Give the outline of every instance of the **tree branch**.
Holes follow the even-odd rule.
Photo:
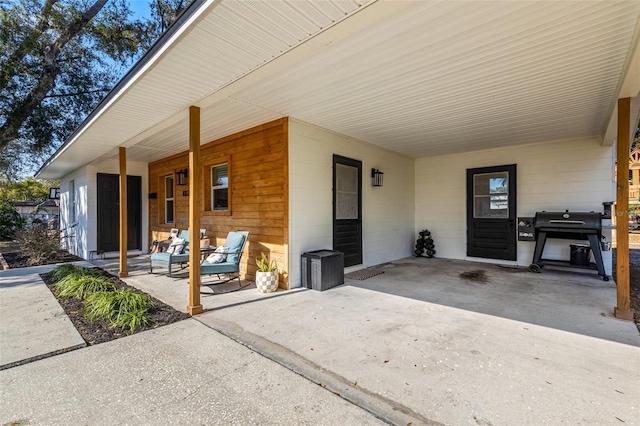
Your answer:
[[[23,60],[27,53],[31,51],[38,39],[49,26],[49,17],[53,7],[59,0],[47,0],[44,5],[40,14],[39,15],[39,19],[37,24],[22,41],[18,47],[14,51],[4,64],[0,70],[0,91],[5,89],[8,82],[15,73],[18,66]]]
[[[0,150],[2,150],[14,139],[18,137],[20,128],[45,97],[55,86],[55,80],[60,71],[57,65],[57,59],[60,52],[68,42],[80,32],[88,23],[106,4],[107,0],[98,0],[92,6],[71,22],[65,31],[58,35],[56,39],[44,49],[44,64],[43,71],[37,83],[23,101],[16,106],[0,129]]]
[[[80,95],[85,94],[97,93],[102,92],[106,92],[110,90],[110,88],[100,88],[102,89],[98,89],[83,91],[73,93],[53,94],[46,95],[45,98],[53,98],[68,97]]]

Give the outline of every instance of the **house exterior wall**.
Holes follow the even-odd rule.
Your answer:
[[[75,237],[69,239],[71,252],[88,260],[90,251],[97,249],[97,173],[119,174],[119,160],[108,160],[97,164],[82,167],[61,179],[60,202],[60,224],[64,237],[66,228]],[[148,205],[146,198],[148,183],[148,171],[146,163],[127,162],[127,174],[131,176],[140,176],[142,188],[142,206],[141,215],[142,251],[146,251],[147,247],[145,245],[148,240]],[[74,182],[75,194],[75,203],[76,221],[72,223],[70,184],[72,180]],[[76,222],[76,226],[70,227]]]
[[[89,253],[88,244],[87,240],[89,233],[87,226],[88,222],[88,202],[87,195],[89,192],[87,186],[87,167],[84,166],[65,176],[60,181],[60,225],[63,241],[63,247],[67,248],[69,252],[86,259]],[[73,217],[73,211],[75,211],[75,220]],[[70,186],[73,180],[73,188]],[[97,193],[94,188],[93,194]]]
[[[466,169],[509,164],[517,164],[517,217],[534,216],[537,211],[591,211],[602,212],[602,202],[615,200],[613,181],[613,151],[611,147],[603,147],[595,137],[575,140],[560,141],[451,155],[416,159],[415,171],[416,189],[416,229],[426,228],[431,231],[438,257],[474,260],[483,259],[466,258]],[[545,258],[569,260],[569,240],[549,240],[544,253]],[[525,266],[531,263],[536,242],[517,242],[517,264]],[[604,252],[605,268],[611,274],[611,252]],[[611,242],[611,230],[603,232]]]
[[[410,256],[416,237],[414,233],[414,160],[382,148],[291,118],[289,122],[289,181],[290,229],[289,233],[290,255],[290,286],[296,287],[301,285],[300,259],[304,252],[322,249],[331,249],[333,245],[333,215],[332,206],[333,154],[360,160],[363,164],[362,172],[363,265],[370,266]],[[370,168],[376,168],[384,172],[384,183],[382,187],[371,187]]]
[[[205,207],[201,216],[201,228],[205,228],[212,245],[222,245],[229,231],[236,230],[249,230],[248,256],[243,256],[241,264],[241,275],[246,279],[254,279],[257,268],[255,261],[263,252],[276,261],[280,270],[288,271],[287,239],[288,226],[287,119],[279,119],[202,145],[200,154],[202,165],[203,194],[199,194]],[[156,193],[156,198],[148,201],[150,216],[149,231],[152,239],[163,239],[167,237],[171,228],[188,229],[189,196],[182,194],[189,186],[174,185],[174,224],[165,223],[165,205],[164,182],[165,176],[176,176],[177,171],[188,168],[188,151],[178,154],[149,164],[149,193]],[[229,164],[229,187],[230,211],[211,211],[210,205],[211,177],[211,167],[223,163]],[[287,274],[280,277],[280,286],[287,288]]]

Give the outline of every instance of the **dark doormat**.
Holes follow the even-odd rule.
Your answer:
[[[360,270],[349,273],[344,275],[345,278],[356,280],[365,280],[374,276],[376,276],[384,273],[384,271],[371,270],[363,269],[364,270]]]

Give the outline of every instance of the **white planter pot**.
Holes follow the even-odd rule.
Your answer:
[[[256,274],[256,286],[259,292],[264,293],[268,293],[275,292],[278,287],[278,271],[265,272],[257,271]]]

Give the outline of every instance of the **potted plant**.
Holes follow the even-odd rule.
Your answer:
[[[275,260],[270,261],[268,257],[262,252],[262,259],[256,259],[256,265],[258,266],[258,270],[256,273],[256,288],[262,293],[268,293],[275,292],[278,287],[278,277],[277,264]]]

